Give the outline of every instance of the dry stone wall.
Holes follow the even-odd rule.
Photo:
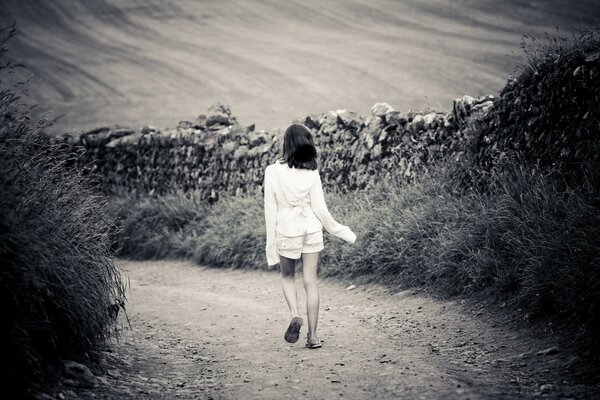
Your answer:
[[[219,104],[209,108],[209,115],[201,115],[194,121],[183,121],[174,129],[163,129],[147,126],[138,131],[127,128],[100,128],[74,136],[64,136],[60,139],[69,151],[84,151],[75,161],[75,167],[87,167],[99,177],[100,185],[105,193],[112,194],[125,190],[143,193],[165,193],[181,190],[198,190],[210,199],[216,199],[220,193],[239,195],[262,190],[264,169],[276,160],[281,151],[282,129],[270,132],[254,130],[254,126],[241,127],[227,106]],[[460,128],[461,122],[475,112],[488,110],[492,104],[492,95],[477,99],[466,96],[454,101],[454,108],[450,113],[427,112],[398,112],[387,103],[377,103],[372,107],[370,116],[366,117],[350,111],[340,110],[310,116],[298,121],[306,125],[313,133],[319,153],[319,165],[324,185],[341,190],[364,189],[375,182],[394,176],[400,176],[408,181],[415,179],[437,161],[451,154],[459,155],[463,134]]]

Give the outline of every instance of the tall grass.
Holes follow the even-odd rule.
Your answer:
[[[485,191],[457,192],[444,174],[435,174],[419,183],[411,185],[398,181],[383,182],[368,191],[328,195],[328,203],[334,215],[357,232],[358,240],[353,246],[326,236],[326,248],[321,255],[320,274],[381,282],[398,287],[427,287],[442,296],[469,295],[481,293],[523,308],[526,312],[590,324],[599,324],[597,309],[600,304],[600,241],[600,203],[598,194],[590,186],[588,191],[571,191],[561,181],[559,175],[532,170],[515,163],[506,166],[504,175],[496,177]],[[122,243],[136,243],[136,237],[151,237],[146,243],[160,243],[161,249],[154,253],[136,252],[136,247],[123,247],[123,253],[143,257],[148,254],[189,257],[207,265],[219,267],[266,268],[264,222],[262,197],[228,198],[211,207],[177,198],[186,195],[180,194],[171,198],[151,200],[155,207],[152,211],[148,203],[130,199],[127,208],[132,215],[141,215],[139,208],[150,214],[143,221],[126,218],[124,232],[137,232],[134,237],[120,239]],[[196,215],[181,227],[168,229],[153,222],[168,219],[166,215]],[[122,206],[128,202],[127,198],[116,199]],[[183,208],[177,211],[171,209],[175,204]]]
[[[83,172],[67,168],[68,157],[42,133],[46,122],[31,122],[28,108],[22,105],[21,93],[2,79],[0,90],[0,213],[0,346],[2,354],[0,358],[0,379],[4,391],[18,390],[23,396],[30,393],[31,385],[46,378],[59,358],[80,357],[87,351],[106,340],[113,334],[112,325],[115,315],[115,308],[124,300],[124,286],[110,250],[110,236],[114,230],[113,220],[108,217],[105,198],[98,195]],[[14,33],[14,28],[0,32],[0,71],[3,75],[11,70],[11,64],[4,63],[5,43]]]

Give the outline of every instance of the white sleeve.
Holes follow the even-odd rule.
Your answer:
[[[339,223],[333,218],[328,209],[325,200],[320,175],[318,175],[318,178],[310,192],[311,207],[314,213],[321,222],[326,230],[331,234],[349,243],[354,243],[356,239],[356,235],[352,232],[350,228]]]
[[[276,237],[277,203],[272,180],[272,173],[268,167],[265,172],[264,185],[264,207],[266,227],[266,252],[267,262],[269,266],[279,264],[279,258],[277,250]]]

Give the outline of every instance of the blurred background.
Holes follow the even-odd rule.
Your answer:
[[[476,96],[498,92],[520,60],[518,49],[523,34],[568,33],[573,29],[589,27],[600,20],[600,2],[593,0],[567,1],[492,0],[316,1],[234,0],[230,1],[152,0],[3,0],[0,22],[4,25],[16,20],[19,33],[9,44],[9,56],[29,67],[13,77],[19,80],[32,75],[38,83],[30,88],[30,102],[42,104],[37,113],[52,111],[52,116],[60,118],[50,130],[54,133],[84,130],[107,124],[174,126],[180,119],[192,119],[218,101],[228,104],[242,123],[256,123],[259,130],[285,125],[300,116],[340,108],[366,113],[374,102],[386,101],[399,110],[430,108],[444,110],[450,108],[452,99],[465,94]]]

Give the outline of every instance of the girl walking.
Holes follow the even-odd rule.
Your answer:
[[[293,124],[285,130],[282,156],[273,164],[266,167],[264,185],[264,202],[267,238],[266,243],[266,253],[268,265],[280,263],[281,269],[283,292],[291,314],[291,321],[283,338],[288,342],[293,343],[297,342],[303,321],[298,312],[297,297],[295,282],[295,265],[297,259],[302,259],[303,278],[306,295],[308,328],[306,348],[322,348],[317,336],[317,326],[319,310],[319,293],[317,281],[318,254],[323,248],[323,226],[331,234],[350,243],[354,243],[357,237],[350,229],[334,220],[326,206],[320,177],[317,167],[317,153],[310,131],[301,124]]]

